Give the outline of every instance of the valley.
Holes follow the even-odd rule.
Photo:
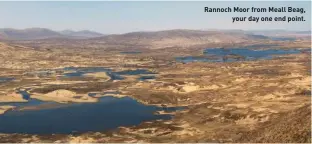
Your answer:
[[[239,31],[170,30],[153,32],[136,32],[117,35],[108,35],[83,39],[63,38],[29,39],[0,39],[0,142],[19,142],[23,143],[34,142],[46,143],[55,142],[86,142],[91,143],[114,142],[229,142],[311,142],[311,42],[309,37],[290,34],[286,37],[278,38],[270,36]],[[266,137],[266,133],[271,133],[270,137]]]

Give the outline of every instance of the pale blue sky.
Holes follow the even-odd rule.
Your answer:
[[[86,29],[108,34],[115,33],[124,33],[134,31],[150,31],[172,29],[242,29],[246,30],[263,29],[261,30],[272,29],[303,30],[310,30],[311,26],[311,6],[310,2],[250,2],[244,1],[238,2],[214,2],[210,1],[202,2],[122,2],[110,2],[106,1],[100,2],[58,2],[0,2],[0,28],[16,28],[20,29],[25,28],[36,27],[49,28],[55,30],[63,30],[65,29],[80,30]],[[232,7],[236,6],[243,7],[262,7],[266,8],[270,6],[279,7],[288,6],[304,8],[306,12],[305,14],[295,13],[220,13],[204,13],[204,7]],[[297,16],[305,16],[306,22],[257,22],[242,22],[232,23],[232,16],[239,16]]]

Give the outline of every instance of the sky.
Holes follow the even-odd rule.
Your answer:
[[[100,32],[106,34],[115,34],[137,31],[152,31],[174,29],[227,29],[260,30],[281,29],[290,30],[305,31],[311,29],[311,4],[308,0],[304,2],[278,1],[273,2],[269,1],[256,2],[246,1],[216,2],[212,1],[186,2],[174,2],[154,1],[144,2],[140,1],[134,2],[110,1],[82,2],[64,2],[60,1],[48,2],[8,2],[0,1],[0,28],[14,28],[19,29],[39,27],[43,28],[47,28],[58,31],[67,29],[74,30],[90,30]],[[204,7],[218,8],[235,7],[249,8],[254,7],[262,8],[275,7],[289,7],[304,8],[306,13],[302,14],[298,13],[274,13],[270,12],[262,13],[243,12],[221,13],[204,13]],[[304,16],[306,21],[302,22],[257,22],[248,22],[250,21],[232,23],[232,17],[248,17],[250,16],[260,17],[293,16]]]

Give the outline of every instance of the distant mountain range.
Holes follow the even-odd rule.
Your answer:
[[[60,33],[67,36],[78,37],[83,37],[88,38],[99,37],[104,36],[104,35],[100,33],[87,30],[77,31],[67,30],[63,30],[65,31],[61,31]]]
[[[247,31],[254,34],[256,34],[270,36],[285,36],[294,35],[292,36],[299,35],[311,35],[311,31],[298,31],[282,30],[254,30],[252,31]]]
[[[77,39],[92,38],[97,37],[104,36],[103,34],[87,30],[79,31],[66,30],[62,31],[59,32],[44,28],[37,28],[17,29],[7,28],[4,28],[0,29],[0,39],[13,40],[31,40],[40,39],[59,38],[66,38]]]
[[[132,32],[124,34],[118,35],[109,35],[102,37],[92,38],[95,39],[108,41],[119,40],[117,41],[123,40],[128,41],[132,40],[157,41],[167,40],[167,39],[171,41],[176,40],[190,39],[194,40],[205,41],[221,41],[225,39],[232,40],[239,38],[244,39],[267,39],[268,37],[261,35],[248,34],[243,31],[207,31],[195,30],[179,29],[175,29],[173,30],[157,31],[147,32],[149,31],[139,32]]]
[[[299,32],[280,30],[247,31],[241,30],[200,30],[178,29],[158,31],[149,31],[133,32],[122,34],[117,34],[103,35],[103,34],[86,30],[82,31],[74,31],[70,30],[58,31],[42,28],[32,28],[20,30],[7,28],[5,29],[0,29],[0,40],[13,40],[16,42],[22,40],[32,44],[34,39],[36,46],[56,45],[60,46],[71,46],[78,47],[92,44],[99,47],[104,45],[112,47],[121,47],[119,46],[139,48],[137,47],[158,49],[159,48],[182,47],[187,47],[204,45],[225,44],[233,44],[256,41],[266,41],[270,40],[279,41],[292,41],[297,39],[298,35],[310,35],[311,31],[303,31]]]
[[[101,37],[92,38],[85,41],[85,43],[92,42],[92,44],[99,43],[104,43],[108,45],[118,45],[133,46],[135,47],[140,46],[148,48],[152,48],[157,49],[157,48],[180,47],[188,47],[198,45],[216,44],[225,43],[232,44],[236,43],[247,42],[255,40],[267,40],[270,38],[265,36],[261,35],[248,34],[243,31],[207,31],[197,30],[177,29],[173,29],[175,30],[154,31],[133,32],[124,34],[108,35]]]
[[[26,40],[32,41],[33,40],[40,41],[41,44],[58,45],[66,45],[70,44],[78,46],[93,44],[98,45],[111,45],[109,46],[121,45],[129,47],[161,48],[174,47],[189,47],[191,46],[217,44],[223,43],[232,44],[255,41],[271,40],[282,41],[296,40],[297,36],[303,36],[310,35],[311,31],[300,31],[302,32],[279,30],[248,31],[240,30],[196,30],[180,29],[157,31],[149,31],[133,32],[122,34],[117,34],[103,35],[103,34],[87,30],[79,31],[66,30],[62,31],[55,31],[44,28],[30,28],[21,30],[6,28],[4,29],[0,29],[0,40],[13,40],[17,41],[21,40],[25,41]]]
[[[199,38],[204,39],[209,37],[209,39],[219,37],[219,39],[229,38],[232,39],[234,35],[243,38],[259,38],[264,39],[273,36],[287,36],[294,35],[298,36],[298,35],[302,36],[311,35],[311,31],[298,31],[276,30],[252,30],[248,31],[240,30],[192,30],[180,29],[159,31],[149,32],[150,31],[138,32],[132,32],[124,34],[114,35],[106,35],[96,32],[87,30],[77,31],[70,30],[56,31],[44,28],[30,28],[24,29],[0,28],[0,40],[26,40],[53,39],[58,38],[64,39],[62,38],[69,39],[88,39],[93,38],[107,40],[111,41],[118,40],[135,40],[139,39],[144,40],[151,39],[156,40],[154,39],[177,38]],[[224,36],[224,38],[221,37]]]

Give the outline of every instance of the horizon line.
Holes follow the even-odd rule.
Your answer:
[[[188,30],[205,31],[280,31],[297,32],[301,32],[310,31],[311,33],[311,29],[307,30],[298,30],[280,29],[229,29],[211,28],[207,28],[196,29],[184,28],[168,29],[150,30],[142,30],[132,31],[120,33],[105,33],[94,30],[88,29],[79,29],[81,30],[74,29],[70,29],[68,28],[60,30],[56,30],[51,28],[43,27],[36,27],[20,28],[4,27],[3,26],[0,30],[3,29],[10,29],[19,30],[36,29],[45,29],[50,30],[55,32],[70,31],[77,32],[86,31],[95,32],[101,34],[107,35],[122,34],[132,33],[139,32],[159,32],[164,31],[181,30]]]

